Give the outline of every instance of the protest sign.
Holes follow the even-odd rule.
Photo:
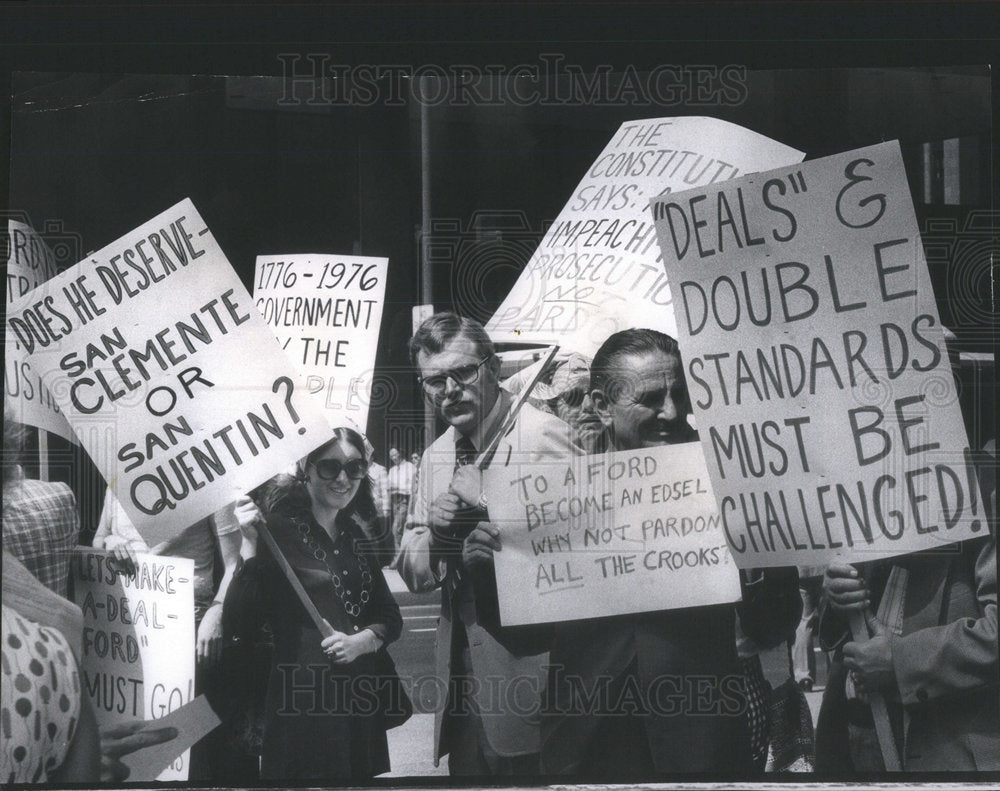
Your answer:
[[[388,259],[320,254],[258,256],[254,281],[254,303],[304,380],[308,391],[318,397],[332,427],[344,425],[343,416],[348,417],[364,431],[371,397],[372,377],[383,308]]]
[[[100,727],[150,719],[161,719],[194,699],[195,645],[194,598],[194,563],[191,559],[138,554],[135,575],[120,574],[113,557],[107,552],[78,548],[71,564],[71,582],[74,602],[81,608],[84,620],[82,656],[80,666],[83,693],[90,697]],[[185,780],[188,772],[187,756],[179,756],[156,780]],[[130,777],[129,780],[150,780],[154,777]]]
[[[76,437],[57,404],[32,368],[23,348],[9,332],[5,338],[4,373],[4,393],[6,403],[10,405],[14,419],[21,423],[54,433],[76,444]],[[29,226],[16,220],[8,219],[7,238],[6,302],[5,309],[9,313],[12,305],[38,286],[56,275],[57,269],[54,254],[41,237]]]
[[[95,464],[118,496],[127,514],[150,546],[159,543],[279,472],[329,438],[329,426],[303,385],[191,201],[186,199],[28,294],[10,309],[8,329],[25,348],[32,366],[56,399]],[[85,431],[94,420],[107,422],[107,431]]]
[[[656,243],[655,229],[645,206],[655,196],[732,179],[740,175],[796,163],[802,160],[803,153],[732,123],[706,117],[648,118],[623,123],[592,165],[526,265],[516,284],[486,327],[492,339],[499,342],[558,344],[566,351],[575,351],[592,356],[602,341],[613,332],[632,327],[647,327],[674,334],[672,299]]]
[[[502,550],[494,554],[501,619],[505,626],[560,621],[672,609],[736,601],[740,595],[738,571],[729,554],[699,444],[691,443],[567,459],[563,462],[530,466],[492,466],[483,473],[491,520],[500,526]]]
[[[675,294],[682,356],[700,437],[734,559],[741,567],[822,564],[841,554],[858,561],[902,554],[985,534],[987,526],[898,143],[890,142],[659,199],[651,203],[667,272]]]

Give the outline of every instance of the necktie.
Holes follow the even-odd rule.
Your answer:
[[[461,467],[474,463],[476,459],[476,448],[470,438],[460,434],[455,444],[455,464],[454,471],[456,471]]]
[[[467,436],[459,434],[455,443],[455,463],[453,472],[457,472],[459,468],[475,463],[476,459],[476,448],[472,441]],[[449,562],[450,571],[449,578],[449,587],[453,594],[463,577],[460,556],[460,541],[457,550],[459,557],[450,557]]]

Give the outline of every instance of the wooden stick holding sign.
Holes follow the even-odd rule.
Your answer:
[[[872,692],[868,696],[876,732],[886,771],[893,772],[901,772],[902,768],[892,732],[886,701],[881,693]],[[870,611],[862,612],[855,611],[850,614],[850,627],[854,641],[860,643],[867,642],[870,638],[866,621]]]
[[[320,613],[302,585],[297,575],[278,546],[266,525],[262,521],[257,528],[259,537],[264,541],[275,560],[309,615],[314,624],[324,638],[332,636],[335,632],[334,628]]]
[[[480,470],[486,469],[490,465],[501,440],[512,428],[520,411],[533,389],[550,366],[559,350],[559,345],[553,345],[549,349],[542,364],[531,379],[527,382],[520,392],[517,399],[508,414],[501,428],[496,434],[476,460],[476,467]]]
[[[48,440],[48,433],[44,429],[38,428],[38,435],[39,474],[39,480],[46,482],[50,481]]]

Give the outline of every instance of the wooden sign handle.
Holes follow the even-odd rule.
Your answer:
[[[304,588],[297,575],[289,563],[265,524],[260,524],[257,529],[259,537],[263,540],[313,622],[324,638],[332,635],[335,631],[329,622],[322,616]]]
[[[893,736],[886,702],[881,693],[871,693],[870,698],[870,704],[876,732],[886,771],[891,772],[898,772],[903,771]],[[866,622],[865,612],[855,611],[850,615],[850,627],[854,641],[860,643],[866,642],[870,639]]]

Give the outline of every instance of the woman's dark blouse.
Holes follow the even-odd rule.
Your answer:
[[[335,542],[307,511],[293,516],[276,511],[267,516],[268,529],[320,613],[334,628],[347,633],[357,633],[368,627],[387,645],[400,637],[402,625],[401,615],[363,531],[351,518],[338,519],[338,536]],[[313,621],[280,570],[263,541],[259,539],[257,556],[247,561],[239,576],[245,583],[240,599],[242,607],[253,606],[258,614],[268,619],[276,635],[291,630],[316,628]],[[357,616],[350,615],[336,592],[327,564],[340,578],[348,601],[360,603],[362,584],[362,556],[365,560],[371,577],[369,599]],[[325,563],[315,558],[297,523],[307,526],[309,536],[326,554]]]
[[[234,579],[226,599],[226,615],[247,640],[261,619],[266,619],[273,635],[274,655],[267,686],[261,768],[264,779],[364,780],[390,770],[384,722],[380,713],[362,715],[355,707],[349,682],[343,694],[329,696],[318,691],[363,676],[384,674],[386,665],[378,661],[385,645],[399,638],[402,626],[401,614],[361,528],[351,518],[337,518],[338,538],[334,542],[308,512],[289,513],[275,512],[267,515],[267,527],[321,615],[336,629],[351,635],[369,628],[383,640],[383,648],[347,664],[334,664],[321,649],[322,636],[262,540],[258,542],[258,556],[247,561]],[[330,569],[340,577],[347,599],[359,603],[365,558],[371,578],[369,598],[357,615],[350,615],[334,587]],[[303,541],[303,532],[326,553],[326,564],[316,558],[307,541]],[[315,675],[316,668],[324,668],[325,683]],[[314,711],[316,701],[322,701],[323,712]],[[307,692],[289,691],[306,686]]]

